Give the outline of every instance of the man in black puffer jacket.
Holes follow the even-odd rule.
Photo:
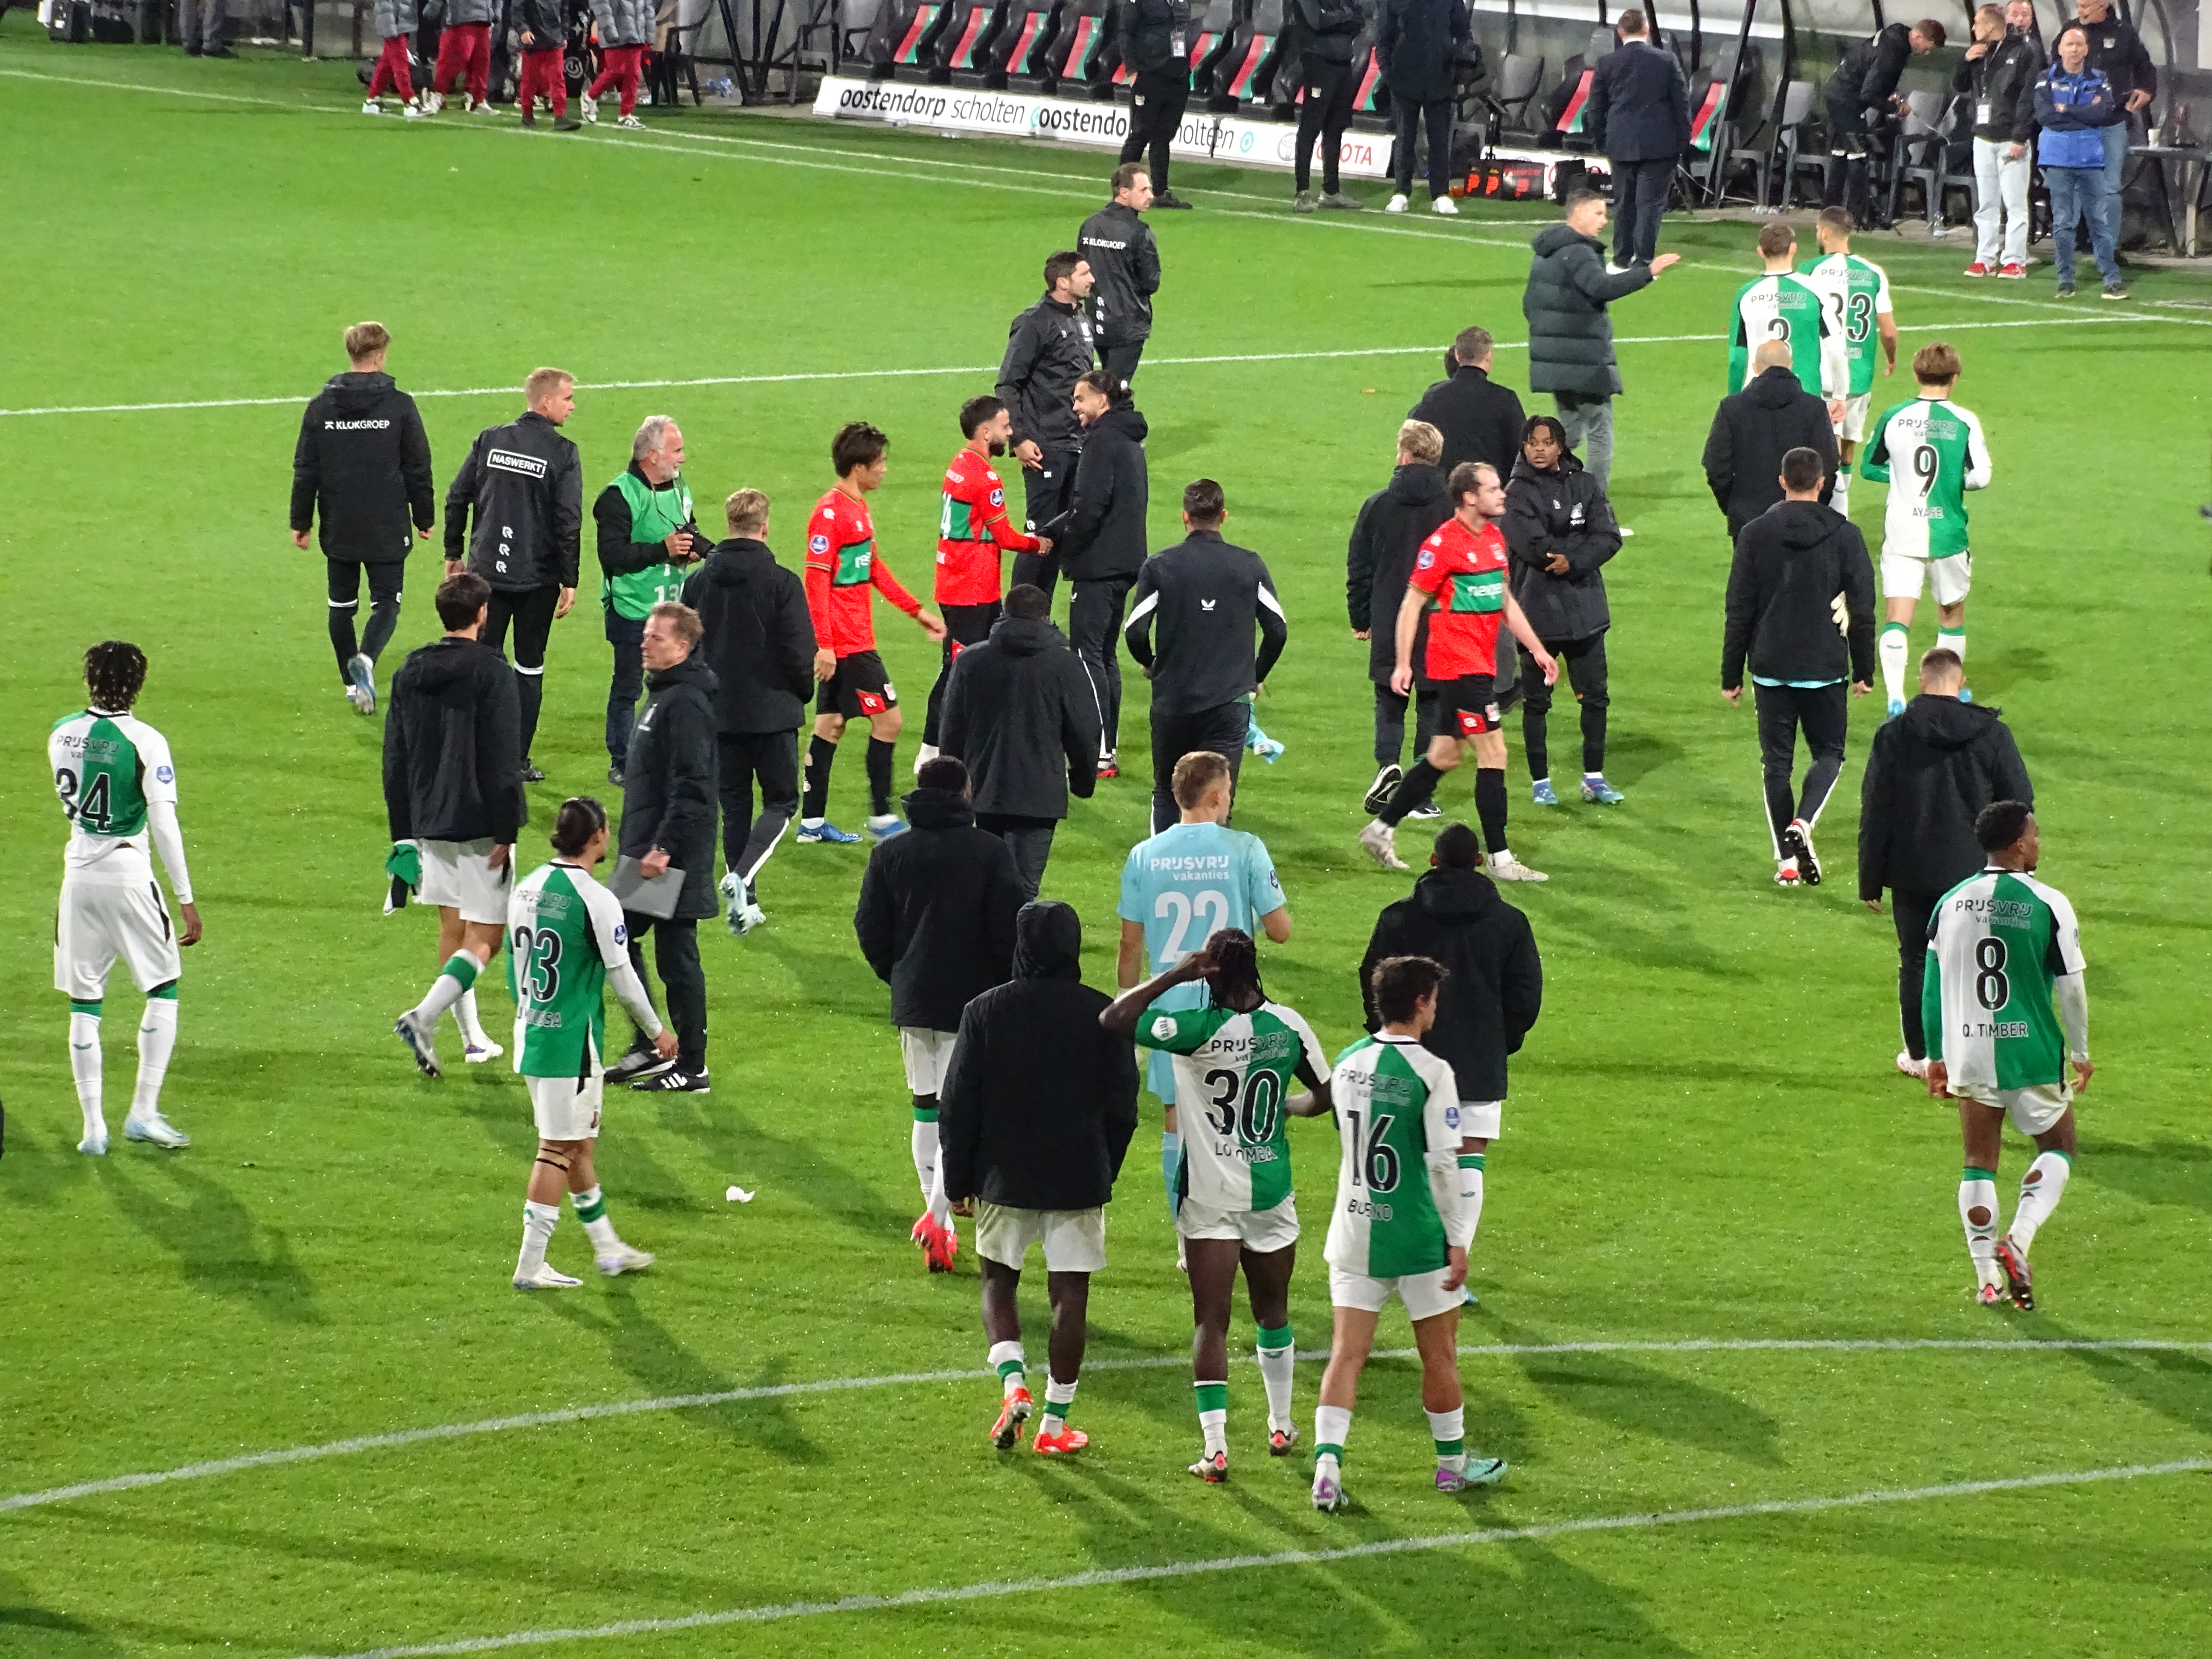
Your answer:
[[[1352,71],[1354,45],[1366,21],[1358,0],[1294,0],[1293,9],[1300,40],[1299,80],[1301,93],[1294,161],[1295,211],[1308,212],[1322,208],[1358,211],[1362,204],[1340,191],[1340,164],[1343,135],[1351,120],[1360,78]],[[1316,137],[1322,144],[1322,193],[1317,202],[1311,193],[1310,165]]]
[[[1616,805],[1625,798],[1602,775],[1608,705],[1605,636],[1611,620],[1601,568],[1620,549],[1621,540],[1607,495],[1565,443],[1564,427],[1552,416],[1536,416],[1528,421],[1522,453],[1508,483],[1506,512],[1502,527],[1510,557],[1514,596],[1547,650],[1555,658],[1580,704],[1583,799]],[[1547,720],[1553,690],[1524,652],[1522,672],[1524,742],[1535,805],[1559,804],[1549,775]]]
[[[1825,399],[1806,389],[1790,368],[1790,347],[1786,341],[1769,340],[1760,343],[1751,360],[1754,374],[1741,390],[1720,400],[1705,447],[1702,464],[1713,495],[1725,514],[1731,544],[1747,524],[1782,500],[1781,460],[1792,448],[1809,448],[1821,457],[1824,477],[1818,499],[1826,506],[1831,499],[1838,467],[1837,441]]]
[[[1146,559],[1147,464],[1144,445],[1149,428],[1144,416],[1133,407],[1127,385],[1106,370],[1091,370],[1078,380],[1073,404],[1084,428],[1083,452],[1076,471],[1070,514],[1054,548],[1072,586],[1068,630],[1071,641],[1089,677],[1099,711],[1102,747],[1096,761],[1100,776],[1118,775],[1116,751],[1121,690],[1118,643],[1127,595]]]
[[[1127,0],[1121,20],[1122,59],[1133,73],[1129,131],[1118,159],[1124,163],[1138,161],[1150,149],[1149,181],[1154,193],[1152,205],[1165,209],[1188,209],[1191,204],[1173,196],[1170,185],[1170,147],[1186,109],[1189,91],[1193,9],[1189,0]]]
[[[1819,884],[1822,874],[1810,832],[1841,770],[1848,720],[1847,695],[1865,696],[1874,671],[1875,586],[1870,559],[1858,528],[1817,501],[1823,477],[1820,457],[1802,447],[1783,458],[1785,500],[1750,522],[1738,538],[1727,591],[1722,692],[1731,703],[1739,702],[1747,661],[1753,681],[1777,883],[1784,887]],[[1791,776],[1796,738],[1801,726],[1813,757],[1796,806],[1792,805]]]
[[[878,844],[865,872],[854,921],[858,943],[872,971],[891,988],[890,1020],[897,1030],[915,1118],[910,1148],[926,1206],[912,1233],[933,1272],[950,1270],[957,1246],[938,1150],[939,1098],[963,1011],[972,998],[1006,981],[1012,970],[1015,915],[1025,901],[1010,853],[1002,842],[977,827],[967,794],[969,774],[958,760],[943,755],[925,763],[903,804],[908,830]]]
[[[1459,333],[1449,355],[1447,379],[1431,384],[1408,414],[1408,419],[1431,423],[1443,437],[1443,453],[1437,465],[1444,477],[1463,462],[1480,461],[1492,465],[1502,477],[1509,477],[1518,456],[1526,419],[1516,392],[1491,379],[1495,348],[1492,336],[1486,329],[1470,327]]]
[[[1364,800],[1365,811],[1378,812],[1401,781],[1406,718],[1410,697],[1394,691],[1389,683],[1395,665],[1395,626],[1420,545],[1454,511],[1438,459],[1445,444],[1437,428],[1420,419],[1408,419],[1400,428],[1395,470],[1389,484],[1364,502],[1348,541],[1346,605],[1354,636],[1370,642],[1370,678],[1374,688],[1375,757],[1379,769]],[[1414,661],[1425,660],[1427,620],[1425,613],[1414,641]],[[1417,717],[1415,753],[1424,753],[1432,734]]]

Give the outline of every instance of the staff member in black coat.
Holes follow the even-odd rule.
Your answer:
[[[1425,956],[1445,967],[1435,1022],[1421,1040],[1425,1047],[1450,1065],[1460,1091],[1460,1132],[1474,1143],[1474,1167],[1461,1170],[1462,1197],[1470,1196],[1477,1224],[1484,1200],[1486,1146],[1498,1135],[1508,1086],[1508,1056],[1518,1051],[1540,1014],[1543,970],[1526,915],[1500,897],[1493,882],[1484,872],[1481,842],[1469,826],[1455,823],[1437,833],[1429,871],[1418,878],[1413,895],[1381,911],[1358,972],[1366,1027],[1371,1034],[1383,1024],[1373,993],[1374,969],[1384,960],[1399,956]]]
[[[1351,120],[1359,79],[1352,70],[1355,42],[1366,20],[1358,0],[1294,0],[1293,9],[1300,42],[1299,73],[1301,91],[1294,161],[1296,212],[1311,212],[1322,208],[1358,211],[1362,204],[1340,191],[1340,167],[1342,137]],[[1310,165],[1316,137],[1322,144],[1323,191],[1317,201],[1312,194]]]
[[[1030,533],[1056,537],[1068,504],[1082,439],[1071,400],[1075,381],[1094,366],[1094,340],[1090,317],[1081,306],[1095,283],[1091,267],[1079,253],[1066,250],[1048,256],[1042,268],[1046,293],[1014,319],[994,390],[1012,418],[1012,452],[1024,468],[1026,528]],[[1017,554],[1011,575],[1014,582],[1030,581],[1050,593],[1057,568],[1049,552]]]
[[[1070,514],[1054,549],[1073,586],[1069,612],[1069,638],[1089,677],[1097,706],[1102,746],[1095,759],[1099,776],[1118,776],[1117,742],[1121,697],[1119,641],[1128,593],[1146,561],[1148,474],[1144,445],[1149,428],[1144,416],[1132,406],[1127,387],[1107,370],[1092,370],[1079,380],[1072,401],[1085,436],[1076,473]]]
[[[1189,0],[1129,0],[1121,21],[1123,60],[1133,72],[1129,131],[1118,159],[1124,163],[1138,161],[1150,149],[1149,180],[1155,193],[1153,204],[1166,209],[1188,209],[1191,204],[1173,196],[1169,181],[1171,143],[1185,112],[1189,92],[1192,9]]]
[[[1103,1216],[1137,1121],[1137,1072],[1133,1048],[1097,1024],[1110,999],[1081,983],[1079,918],[1067,904],[1044,901],[1024,905],[1017,915],[1013,979],[970,1000],[962,1018],[939,1103],[944,1188],[958,1211],[975,1205],[976,1251],[982,1261],[981,1314],[1003,1398],[992,1436],[1000,1449],[1012,1449],[1031,1409],[1016,1293],[1030,1245],[1042,1243],[1052,1316],[1044,1419],[1032,1444],[1048,1455],[1079,1450],[1088,1437],[1066,1426],[1086,1344],[1089,1276],[1104,1267]]]
[[[1585,114],[1585,127],[1613,167],[1613,265],[1621,268],[1653,260],[1659,228],[1678,159],[1691,145],[1687,79],[1677,57],[1651,41],[1645,14],[1639,9],[1623,11],[1616,27],[1621,44],[1595,63]]]
[[[1620,550],[1621,539],[1608,500],[1565,443],[1564,428],[1553,416],[1538,416],[1528,420],[1522,454],[1508,483],[1503,532],[1509,546],[1514,594],[1530,625],[1569,681],[1580,708],[1583,800],[1616,805],[1625,799],[1602,775],[1609,703],[1605,640],[1611,619],[1601,568]],[[1553,689],[1525,652],[1522,669],[1524,745],[1535,805],[1559,805],[1549,775],[1547,720]]]
[[[860,948],[876,975],[891,988],[891,1022],[896,1029],[914,1112],[910,1148],[925,1206],[911,1233],[933,1273],[951,1271],[958,1247],[939,1163],[939,1096],[964,1009],[974,997],[1011,977],[1015,916],[1026,898],[1006,843],[979,828],[967,794],[969,774],[958,760],[942,755],[924,763],[903,803],[908,830],[875,848],[863,878],[854,922]]]
[[[1399,430],[1396,465],[1390,483],[1364,502],[1348,541],[1346,598],[1353,638],[1370,642],[1369,675],[1374,689],[1375,757],[1379,770],[1364,799],[1365,811],[1378,813],[1402,780],[1401,757],[1409,696],[1395,691],[1389,681],[1395,665],[1395,619],[1410,580],[1419,546],[1454,511],[1437,460],[1444,443],[1437,428],[1419,418],[1407,420]],[[1431,737],[1423,709],[1417,715],[1415,754],[1424,753]],[[1425,657],[1425,616],[1414,645],[1417,659]],[[1441,810],[1428,802],[1413,816],[1441,817]]]
[[[1437,465],[1445,477],[1458,465],[1469,461],[1485,462],[1506,477],[1518,458],[1525,422],[1522,407],[1515,391],[1492,380],[1495,343],[1491,331],[1477,326],[1462,330],[1452,345],[1448,378],[1431,384],[1409,412],[1408,420],[1428,422],[1441,434],[1443,449]]]
[[[1111,177],[1112,200],[1085,220],[1079,231],[1078,251],[1092,269],[1093,286],[1088,308],[1102,366],[1125,386],[1132,381],[1152,325],[1152,297],[1160,287],[1161,268],[1154,233],[1139,216],[1155,202],[1150,176],[1143,164],[1125,161]]]
[[[1822,874],[1810,833],[1842,769],[1848,720],[1847,696],[1865,696],[1873,674],[1874,578],[1867,547],[1856,526],[1817,501],[1822,476],[1820,457],[1802,447],[1785,455],[1781,471],[1786,499],[1747,525],[1738,537],[1728,589],[1721,692],[1730,703],[1739,702],[1747,662],[1753,682],[1777,884],[1785,887],[1818,884]],[[1802,727],[1813,758],[1796,805],[1792,805],[1791,775],[1797,734]]]
[[[1945,27],[1933,19],[1923,19],[1912,26],[1893,22],[1845,52],[1823,89],[1830,139],[1830,153],[1825,182],[1822,207],[1845,207],[1861,227],[1875,224],[1867,189],[1870,138],[1876,123],[1893,114],[1902,115],[1905,106],[1895,89],[1911,56],[1929,54],[1946,44]]]
[[[1207,750],[1228,757],[1232,795],[1251,716],[1246,699],[1261,687],[1287,641],[1287,623],[1267,567],[1257,554],[1225,542],[1220,532],[1226,516],[1224,495],[1218,482],[1202,478],[1186,487],[1181,513],[1188,538],[1146,561],[1138,580],[1125,635],[1131,654],[1153,684],[1150,714],[1154,778],[1152,832],[1157,834],[1181,818],[1171,786],[1175,766],[1185,753]],[[1255,624],[1261,638],[1255,655],[1254,637]]]
[[[1919,695],[1875,732],[1863,781],[1858,866],[1860,897],[1877,915],[1885,887],[1891,890],[1899,960],[1899,994],[1904,1048],[1895,1061],[1902,1073],[1924,1080],[1928,1064],[1921,996],[1930,921],[1941,896],[1984,866],[1984,855],[1972,831],[1978,813],[1996,800],[2018,800],[2033,807],[2033,787],[2012,735],[1993,708],[1960,702],[1964,665],[1954,652],[1939,646],[1922,656]]]
[[[528,410],[515,422],[481,432],[447,492],[445,537],[447,574],[466,567],[485,579],[493,592],[483,642],[503,650],[510,620],[514,626],[514,671],[519,678],[525,782],[543,782],[545,775],[528,759],[542,705],[544,658],[552,624],[573,608],[578,579],[582,504],[580,460],[576,447],[557,430],[574,410],[574,377],[558,368],[541,368],[530,374],[524,388]]]
[[[1445,216],[1458,212],[1449,193],[1457,58],[1468,49],[1471,21],[1465,0],[1382,0],[1376,42],[1380,68],[1391,97],[1395,119],[1395,191],[1384,210],[1398,214],[1407,210],[1413,185],[1415,143],[1425,128],[1431,210]]]
[[[1006,611],[987,640],[963,652],[953,668],[945,714],[943,752],[966,763],[977,824],[1006,842],[1028,898],[1037,896],[1057,823],[1066,817],[1069,794],[1089,799],[1096,789],[1100,739],[1096,700],[1090,677],[1048,617],[1048,603],[1040,588],[1018,584],[1006,596]]]
[[[304,412],[295,457],[289,521],[295,544],[304,550],[319,511],[321,518],[319,544],[326,560],[329,634],[347,699],[365,716],[377,707],[374,668],[399,617],[411,515],[416,533],[427,541],[434,522],[435,496],[429,446],[416,406],[385,371],[390,335],[381,324],[371,321],[349,326],[343,339],[351,369],[328,380]],[[368,575],[372,617],[357,643],[356,624],[363,569]]]
[[[1715,498],[1725,515],[1731,544],[1746,525],[1784,498],[1780,474],[1783,456],[1800,447],[1814,452],[1821,459],[1823,479],[1818,499],[1826,506],[1831,499],[1838,466],[1837,441],[1826,400],[1805,388],[1790,367],[1790,349],[1787,342],[1769,339],[1757,348],[1752,358],[1753,376],[1741,390],[1720,400],[1703,453],[1704,470]]]
[[[699,614],[704,629],[700,656],[714,672],[718,778],[726,873],[721,886],[729,927],[741,938],[768,919],[758,902],[757,877],[800,806],[797,732],[814,695],[815,635],[801,578],[777,563],[767,544],[770,502],[762,491],[748,489],[732,493],[725,505],[729,536],[685,581],[682,601]],[[755,782],[760,790],[760,817],[754,817]]]

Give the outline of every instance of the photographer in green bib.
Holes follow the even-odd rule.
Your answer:
[[[714,544],[693,522],[692,498],[680,475],[684,457],[683,435],[672,416],[649,416],[636,430],[629,466],[601,492],[592,506],[600,565],[605,636],[613,648],[613,669],[606,713],[605,739],[610,758],[609,784],[621,787],[636,708],[644,684],[642,643],[646,620],[655,604],[679,600],[687,568],[706,556]]]

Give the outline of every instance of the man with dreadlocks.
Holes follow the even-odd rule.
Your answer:
[[[1287,1298],[1298,1233],[1286,1129],[1289,1116],[1320,1115],[1330,1110],[1328,1061],[1313,1030],[1296,1012],[1268,1000],[1261,982],[1254,941],[1243,930],[1224,927],[1164,973],[1122,995],[1099,1016],[1109,1033],[1173,1056],[1182,1155],[1176,1183],[1176,1223],[1185,1249],[1194,1309],[1193,1380],[1204,1449],[1189,1473],[1211,1485],[1227,1480],[1227,1338],[1236,1276],[1242,1265],[1256,1331],[1257,1358],[1268,1403],[1270,1454],[1286,1456],[1297,1443],[1291,1399],[1295,1358]],[[1206,1007],[1158,1006],[1164,993],[1203,978],[1211,995]],[[1310,1092],[1291,1094],[1295,1077]]]
[[[173,1150],[190,1143],[159,1111],[159,1095],[176,1039],[179,946],[196,945],[202,934],[178,824],[175,773],[167,739],[130,712],[149,672],[147,658],[135,645],[112,640],[92,647],[83,661],[90,705],[57,721],[49,738],[49,756],[56,791],[73,828],[65,853],[55,944],[56,988],[70,997],[70,1056],[84,1122],[80,1152],[104,1157],[109,1146],[102,1102],[101,1014],[106,977],[119,958],[148,1001],[138,1032],[138,1072],[125,1138]],[[185,919],[179,937],[153,875],[149,842],[157,848]]]

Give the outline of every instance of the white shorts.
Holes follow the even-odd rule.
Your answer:
[[[584,1079],[526,1076],[525,1079],[532,1103],[535,1124],[539,1137],[544,1140],[568,1141],[597,1139],[603,1103],[603,1074]]]
[[[1493,1140],[1498,1137],[1501,1128],[1503,1100],[1494,1101],[1462,1101],[1459,1105],[1457,1127],[1462,1137]]]
[[[1395,1289],[1410,1319],[1418,1322],[1457,1309],[1464,1303],[1462,1289],[1444,1289],[1443,1281],[1449,1273],[1449,1267],[1392,1279],[1379,1279],[1349,1272],[1331,1264],[1329,1268],[1331,1305],[1381,1313]]]
[[[489,854],[496,843],[488,838],[465,842],[422,840],[418,842],[422,877],[418,901],[426,905],[456,908],[462,921],[505,927],[512,859],[495,872],[489,865]]]
[[[1292,1246],[1300,1236],[1293,1194],[1267,1210],[1221,1210],[1186,1196],[1177,1206],[1175,1219],[1176,1230],[1184,1239],[1235,1240],[1254,1253],[1270,1254]]]
[[[949,1066],[957,1033],[923,1028],[899,1027],[898,1035],[908,1092],[917,1097],[934,1097],[939,1094]]]
[[[179,951],[166,902],[155,882],[113,884],[75,882],[65,878],[61,890],[55,936],[55,988],[77,1001],[97,1001],[102,998],[107,976],[118,958],[125,963],[135,985],[143,994],[180,977]]]
[[[1844,398],[1843,419],[1837,428],[1838,435],[1845,441],[1858,443],[1864,439],[1870,410],[1871,392]]]
[[[2072,1090],[2069,1084],[2062,1083],[2014,1089],[1952,1085],[1953,1095],[2003,1110],[2015,1128],[2030,1138],[2048,1131],[2061,1120],[2072,1103]]]
[[[1004,1206],[977,1200],[974,1249],[985,1259],[1019,1272],[1030,1245],[1041,1243],[1047,1272],[1096,1273],[1105,1267],[1103,1207],[1071,1211],[1042,1211]]]
[[[1881,576],[1883,599],[1919,599],[1924,579],[1936,603],[1946,606],[1965,601],[1971,586],[1971,553],[1962,553],[1933,560],[1885,552],[1881,559]]]

